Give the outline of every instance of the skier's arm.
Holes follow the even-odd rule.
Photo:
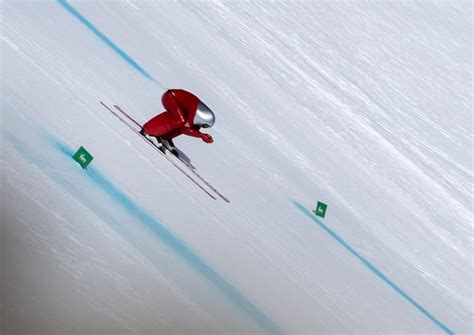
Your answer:
[[[190,127],[183,127],[181,131],[182,131],[182,133],[193,137],[202,138],[203,133],[202,133],[198,130],[194,128]]]
[[[192,127],[183,127],[182,129],[182,133],[187,135],[190,136],[200,138],[207,143],[212,143],[213,141],[211,135],[202,133],[198,130]]]

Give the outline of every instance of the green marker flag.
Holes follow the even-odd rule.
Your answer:
[[[79,163],[83,169],[87,167],[93,159],[92,155],[83,147],[81,146],[78,150],[74,155],[73,157],[75,161]]]
[[[314,214],[320,217],[324,218],[326,213],[327,208],[327,204],[323,203],[319,201],[318,202],[316,208],[313,212],[314,212]]]

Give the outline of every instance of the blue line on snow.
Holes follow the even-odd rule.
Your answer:
[[[282,332],[271,319],[267,316],[255,305],[227,281],[209,265],[194,252],[185,242],[175,235],[143,209],[139,207],[111,182],[104,177],[98,170],[92,167],[87,169],[87,173],[92,180],[105,191],[133,216],[137,219],[156,235],[186,261],[191,266],[222,292],[228,298],[255,321],[261,327],[270,334],[282,334]]]
[[[272,320],[252,302],[208,264],[182,240],[168,229],[144,209],[140,207],[112,182],[91,165],[83,171],[72,159],[73,151],[53,135],[33,124],[31,125],[49,145],[58,150],[69,161],[71,170],[76,169],[77,173],[88,176],[91,181],[95,184],[139,222],[141,223],[175,252],[190,266],[218,289],[221,293],[246,314],[268,334],[281,334],[285,333]],[[27,154],[33,150],[22,144],[14,135],[3,129],[1,134],[4,139],[8,140],[23,157],[36,166],[67,191],[76,199],[105,221],[113,226],[117,225],[104,209],[99,206],[92,200],[72,182],[57,173],[57,167],[51,169],[47,160],[38,156],[42,152]]]
[[[69,12],[74,16],[90,30],[101,40],[106,44],[113,50],[125,61],[140,73],[148,79],[149,79],[155,83],[163,89],[167,88],[159,82],[126,53],[106,36],[100,31],[89,21],[83,16],[73,7],[65,0],[58,0],[59,4],[61,5]]]
[[[354,256],[359,259],[362,263],[400,295],[409,302],[423,314],[445,332],[448,334],[455,334],[451,330],[418,303],[393,282],[380,270],[367,260],[355,250],[335,232],[333,230],[323,223],[309,210],[296,201],[292,200],[294,206],[298,209],[304,214],[311,219],[332,237],[341,245]]]

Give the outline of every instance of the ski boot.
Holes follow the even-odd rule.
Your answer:
[[[165,151],[165,148],[163,144],[163,139],[159,137],[150,135],[143,131],[145,130],[141,129],[139,134],[143,136],[160,150],[163,152]]]
[[[162,138],[161,141],[163,146],[168,150],[174,155],[175,155],[177,158],[179,154],[178,151],[173,142],[172,139],[166,139]]]

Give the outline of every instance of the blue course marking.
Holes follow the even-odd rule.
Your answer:
[[[333,230],[323,223],[309,210],[296,201],[292,200],[294,206],[318,225],[348,251],[354,256],[359,259],[362,263],[400,295],[409,302],[425,316],[433,322],[447,334],[454,334],[454,332],[452,331],[434,316],[419,304],[392,281],[380,270],[362,256],[355,250],[335,232]]]
[[[106,44],[113,50],[125,61],[131,66],[145,77],[155,83],[163,89],[167,88],[159,82],[151,75],[144,69],[131,57],[124,51],[119,47],[100,31],[89,21],[83,16],[73,7],[65,0],[58,0],[59,4],[61,5],[69,12],[74,16],[90,30],[101,40]]]
[[[227,281],[190,248],[185,242],[175,235],[157,220],[136,204],[129,198],[120,189],[107,179],[94,167],[86,168],[86,172],[93,182],[101,188],[133,216],[143,224],[188,263],[192,267],[219,290],[231,301],[249,316],[263,329],[270,334],[283,334],[276,324],[253,303]],[[71,157],[69,149],[67,153],[69,159]]]
[[[84,171],[71,159],[75,152],[53,135],[28,120],[24,120],[44,139],[45,143],[62,154],[66,160],[71,162],[71,171],[76,168],[76,174],[85,175],[111,199],[123,208],[130,216],[134,218],[168,246],[191,267],[215,287],[232,303],[247,315],[268,334],[284,334],[277,324],[272,320],[251,301],[208,264],[182,240],[168,229],[144,209],[139,206],[112,182],[92,166],[88,166]],[[16,137],[3,128],[0,135],[10,143],[23,158],[37,167],[78,201],[88,208],[100,218],[113,227],[117,227],[118,223],[96,202],[88,197],[82,186],[64,177],[64,170],[56,166],[52,167],[44,157],[40,157],[41,151],[32,152],[32,150],[19,141]]]

